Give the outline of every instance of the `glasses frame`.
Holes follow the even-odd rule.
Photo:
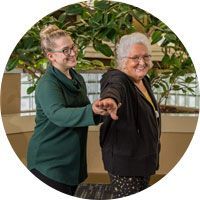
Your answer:
[[[78,50],[78,46],[74,43],[71,48],[69,47],[65,47],[64,49],[60,50],[52,50],[48,52],[50,52],[57,53],[55,52],[62,53],[66,56],[70,56],[72,51],[76,54]]]
[[[150,62],[151,61],[151,57],[153,57],[149,54],[142,56],[137,56],[127,57],[122,57],[125,58],[131,59],[134,63],[139,63],[141,59],[146,63]]]

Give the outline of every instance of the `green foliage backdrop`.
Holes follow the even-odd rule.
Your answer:
[[[93,1],[93,6],[88,6],[86,2],[83,2],[66,6],[50,14],[42,19],[37,23],[24,35],[16,46],[11,55],[6,68],[9,72],[15,68],[20,68],[29,73],[32,78],[33,84],[27,91],[27,93],[33,92],[38,80],[44,73],[47,66],[47,60],[42,54],[40,49],[39,34],[40,30],[46,25],[51,24],[55,24],[59,27],[65,30],[72,36],[79,47],[78,64],[76,69],[80,71],[97,70],[106,70],[107,66],[100,60],[90,60],[85,58],[85,49],[91,44],[97,53],[98,52],[110,58],[109,67],[115,67],[115,47],[119,39],[123,35],[138,31],[145,33],[152,40],[152,45],[155,44],[159,45],[163,54],[162,60],[153,62],[154,66],[152,70],[150,70],[149,75],[155,90],[158,89],[162,92],[159,101],[159,103],[168,97],[171,91],[176,90],[180,90],[185,93],[190,93],[194,94],[194,89],[188,86],[194,79],[195,69],[190,57],[184,46],[176,35],[165,24],[155,17],[145,11],[131,5],[112,1],[97,1]]]

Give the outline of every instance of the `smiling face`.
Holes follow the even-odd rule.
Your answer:
[[[47,54],[48,59],[51,61],[52,65],[62,71],[64,71],[76,66],[77,62],[76,57],[77,55],[77,51],[75,47],[74,49],[74,43],[71,38],[70,36],[63,36],[54,40],[54,50],[53,48],[51,52],[50,50]],[[66,51],[67,48],[69,51],[69,53],[67,54],[65,53]],[[65,50],[64,52],[62,51]],[[71,50],[69,50],[70,48]]]
[[[129,76],[133,78],[134,82],[139,82],[147,73],[150,68],[151,61],[149,56],[147,47],[142,44],[134,44],[131,49],[128,55],[129,56],[124,59],[126,59],[124,62],[124,66],[122,70],[125,73]]]

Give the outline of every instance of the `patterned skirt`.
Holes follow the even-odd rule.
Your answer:
[[[113,199],[128,196],[132,194],[134,194],[143,190],[147,188],[149,183],[150,177],[135,176],[133,177],[127,177],[115,175],[109,173],[111,184],[113,196]]]

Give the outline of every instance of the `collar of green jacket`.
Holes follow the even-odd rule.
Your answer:
[[[82,77],[74,70],[72,69],[68,69],[71,71],[69,71],[72,77],[72,79],[67,78],[61,71],[54,67],[55,66],[50,65],[47,69],[47,72],[51,74],[57,78],[66,88],[73,92],[81,92],[82,88],[83,88],[82,85],[84,83],[81,83]]]

